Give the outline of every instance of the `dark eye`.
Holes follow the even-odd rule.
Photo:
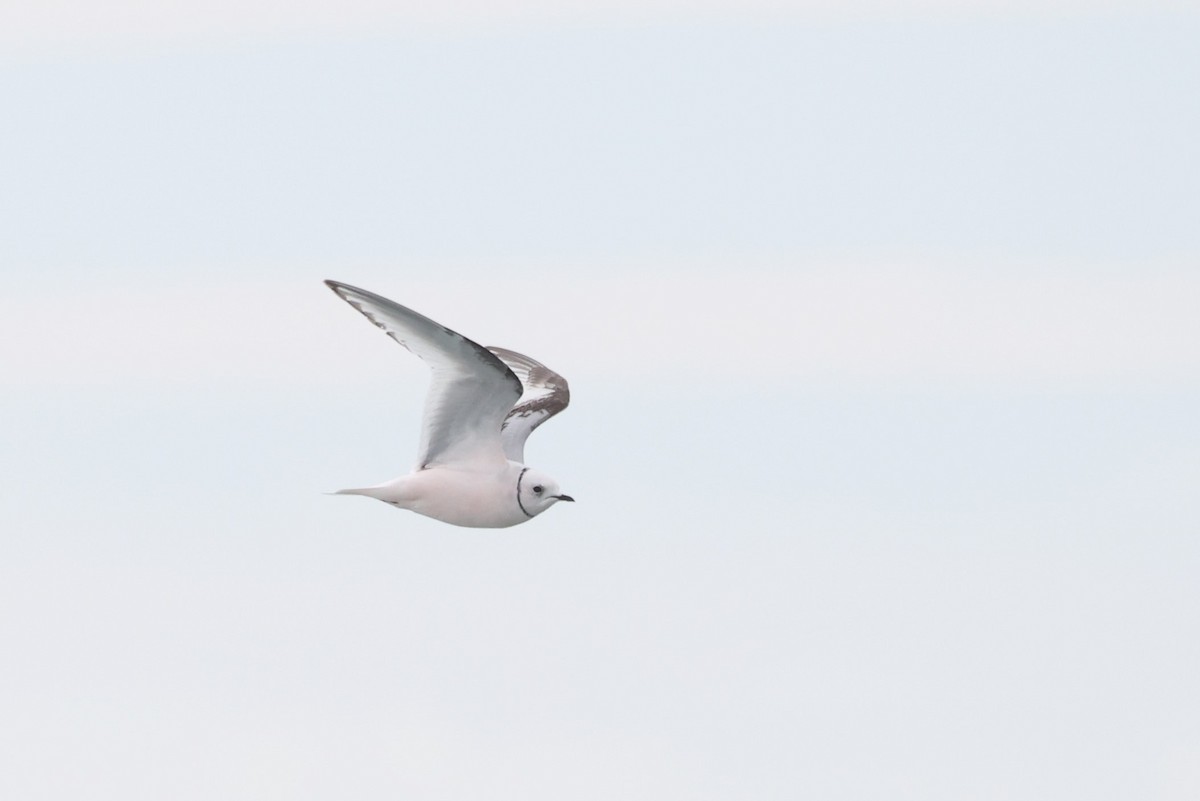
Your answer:
[[[536,494],[540,494],[542,493],[544,488],[540,485],[537,485],[533,487],[533,492]]]

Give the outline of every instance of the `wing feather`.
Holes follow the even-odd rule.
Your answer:
[[[501,431],[505,418],[522,394],[522,382],[500,358],[471,340],[411,310],[373,293],[334,281],[325,281],[333,291],[396,341],[425,361],[432,370],[432,380],[426,398],[417,463],[418,469],[445,464],[503,462],[506,448],[501,441]]]
[[[563,377],[534,359],[507,349],[489,346],[489,350],[498,357],[518,377],[523,388],[523,394],[503,419],[501,436],[506,458],[524,464],[523,450],[525,442],[533,430],[568,406],[570,398],[568,383]]]

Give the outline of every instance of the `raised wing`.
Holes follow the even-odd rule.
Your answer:
[[[418,470],[434,465],[499,462],[505,459],[500,433],[505,416],[522,394],[521,382],[503,362],[485,348],[455,332],[411,310],[373,293],[333,281],[325,281],[331,289],[396,341],[425,361],[432,368],[433,378],[426,398],[417,463]]]
[[[489,350],[498,357],[519,379],[523,387],[523,394],[504,419],[502,433],[503,447],[508,460],[524,463],[523,452],[524,444],[530,433],[544,422],[567,407],[570,397],[567,381],[563,377],[531,358],[507,349],[489,346]]]

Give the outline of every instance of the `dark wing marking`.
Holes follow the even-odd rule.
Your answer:
[[[568,383],[563,377],[535,360],[513,351],[497,347],[489,347],[490,351],[500,358],[520,380],[524,390],[520,398],[504,419],[502,429],[502,438],[505,455],[512,461],[524,463],[523,450],[525,441],[533,430],[568,406],[570,397]]]

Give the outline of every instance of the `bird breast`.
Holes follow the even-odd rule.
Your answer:
[[[508,469],[492,473],[483,473],[443,467],[432,467],[413,474],[405,478],[397,504],[418,513],[453,525],[481,528],[505,528],[530,519],[521,511],[516,495],[517,477]]]

